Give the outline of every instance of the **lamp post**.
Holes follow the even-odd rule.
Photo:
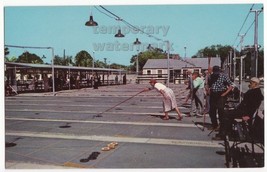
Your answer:
[[[94,60],[95,52],[93,50],[93,58],[92,56],[93,59],[92,64],[92,68],[94,68]]]
[[[185,52],[184,59],[186,58],[186,47],[187,49],[186,45],[184,48]]]
[[[54,65],[54,48],[52,48],[52,72],[53,86],[53,95],[55,95],[55,78]]]
[[[139,72],[139,61],[138,57],[139,47],[137,47],[137,51],[136,64],[136,73],[138,76]],[[134,43],[134,45],[138,45],[137,46],[141,44],[141,43],[138,39],[137,37],[136,40]]]
[[[170,78],[170,70],[169,61],[170,47],[170,43],[167,39],[167,41],[165,41],[167,45],[167,78],[168,76],[167,81],[167,85],[169,88],[169,84],[170,80],[169,82]]]

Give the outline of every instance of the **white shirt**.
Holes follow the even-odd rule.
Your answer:
[[[155,83],[154,88],[156,88],[158,91],[163,90],[167,87],[166,86],[160,83]]]

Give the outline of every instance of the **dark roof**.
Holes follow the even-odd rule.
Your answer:
[[[208,58],[189,58],[184,60],[186,61],[193,64],[197,67],[199,67],[203,69],[208,69]],[[219,66],[221,66],[221,62],[220,58],[216,57],[212,57],[214,58],[211,58],[210,62],[210,66],[212,67],[216,65]]]
[[[181,69],[186,67],[190,68],[191,67],[199,67],[203,69],[208,69],[208,58],[187,58],[183,60],[173,59],[169,59],[169,68],[174,69]],[[148,59],[146,63],[143,68],[144,69],[166,69],[167,67],[167,59]],[[210,64],[212,68],[212,66],[216,65],[220,66],[221,61],[220,58],[214,57],[215,58],[211,58]]]
[[[102,71],[107,71],[120,72],[124,71],[121,69],[117,69],[101,68],[84,67],[72,66],[68,66],[54,65],[54,69],[64,69],[69,70],[67,69],[76,70],[84,70],[89,71],[87,70]],[[48,69],[51,69],[52,67],[52,65],[48,64],[40,64],[24,63],[7,62],[5,62],[6,65],[11,66],[21,67],[30,68]]]
[[[168,63],[167,59],[148,59],[146,63],[143,68],[144,69],[164,69],[168,67],[167,61]],[[169,59],[169,68],[174,69],[180,69],[184,67],[193,67],[193,65],[191,65],[191,64],[184,61],[179,60],[175,59]]]

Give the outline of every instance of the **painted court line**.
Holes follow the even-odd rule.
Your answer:
[[[12,120],[29,121],[46,122],[58,122],[75,123],[86,123],[103,124],[111,124],[128,125],[133,125],[156,126],[160,126],[177,127],[195,127],[195,125],[193,124],[174,123],[157,123],[139,122],[134,122],[116,121],[98,121],[80,120],[71,120],[53,119],[41,119],[23,118],[19,118],[7,117],[4,119],[8,120]]]
[[[6,112],[40,112],[57,113],[69,113],[88,114],[96,114],[104,112],[102,111],[91,111],[86,110],[82,111],[78,111],[70,110],[66,111],[62,110],[44,109],[30,109],[24,108],[26,109],[5,109]],[[143,112],[128,112],[119,111],[121,112],[115,111],[109,111],[104,113],[114,114],[118,114],[131,115],[163,115],[163,113],[157,113],[149,112],[151,113]],[[172,116],[172,113],[170,113],[169,116]],[[184,116],[185,116],[185,114],[181,114]]]
[[[57,133],[39,132],[24,132],[10,131],[5,133],[7,134],[5,135],[10,136],[29,137],[40,138],[61,139],[80,140],[101,141],[106,142],[110,142],[114,141],[117,142],[132,143],[147,144],[168,145],[184,146],[199,147],[205,147],[222,148],[222,146],[218,144],[218,142],[207,141],[189,140],[168,139],[148,138],[128,137],[117,137],[111,136],[81,135],[69,135],[61,133]]]

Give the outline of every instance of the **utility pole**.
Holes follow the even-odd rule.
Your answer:
[[[257,77],[258,73],[258,17],[259,13],[263,11],[263,6],[262,9],[258,10],[250,10],[250,12],[254,12],[255,14],[255,21],[254,38],[254,56],[251,57],[251,63],[252,61],[251,66],[251,75]]]
[[[234,64],[233,69],[233,78],[235,82],[236,74],[236,54],[234,46],[233,48],[234,53],[233,56],[234,54],[233,61],[233,66]]]
[[[240,89],[239,87],[240,93],[240,95],[242,95],[241,94],[242,92],[242,83],[243,73],[242,75],[243,69],[243,57],[241,54],[240,59],[240,70],[239,77],[239,81]],[[242,52],[243,47],[242,43],[243,45],[243,42],[245,34],[238,35],[242,38],[240,38],[240,52]],[[241,103],[241,97],[243,96],[241,96],[240,97],[240,100],[239,100]]]
[[[239,84],[241,84],[243,76],[242,77],[243,67],[243,61],[241,57],[240,58],[240,69],[239,80]],[[243,49],[243,45],[242,45],[244,40],[244,36],[246,35],[243,34],[238,35],[240,36],[240,51],[241,53]]]
[[[228,67],[229,73],[229,77],[232,78],[232,50],[230,50],[229,53],[229,58],[228,62],[229,68]]]

